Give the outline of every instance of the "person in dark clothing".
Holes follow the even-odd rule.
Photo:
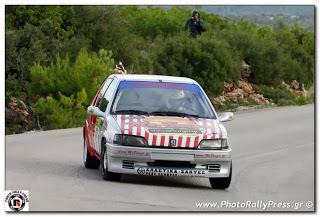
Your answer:
[[[203,20],[200,19],[200,14],[198,10],[194,10],[192,14],[192,15],[191,19],[187,20],[185,26],[185,30],[187,30],[190,26],[191,28],[191,36],[195,38],[200,35],[201,35],[201,32],[205,32],[206,30]]]

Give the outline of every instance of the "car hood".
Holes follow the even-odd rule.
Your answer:
[[[187,117],[156,116],[132,115],[113,115],[121,130],[121,134],[135,135],[145,137],[150,147],[151,146],[167,147],[190,148],[197,148],[199,143],[203,139],[207,139],[222,138],[222,133],[218,121],[215,119],[210,119]]]

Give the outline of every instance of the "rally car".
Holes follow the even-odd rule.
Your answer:
[[[109,76],[101,87],[87,111],[88,115],[83,128],[84,147],[83,152],[83,161],[86,168],[100,168],[103,180],[119,181],[122,174],[130,174],[156,176],[180,176],[209,178],[212,188],[219,189],[229,188],[232,174],[232,166],[231,149],[226,130],[222,122],[233,120],[233,113],[229,112],[224,113],[219,117],[207,96],[199,84],[193,79],[169,76],[147,75],[114,74]]]

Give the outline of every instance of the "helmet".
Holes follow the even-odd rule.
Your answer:
[[[185,96],[184,91],[182,90],[178,90],[180,91],[170,91],[168,98],[169,99],[175,99],[175,100],[184,98]]]
[[[185,94],[183,90],[171,90],[167,96],[166,104],[168,108],[175,110],[181,110],[184,108],[182,107],[184,103],[182,102],[184,101],[183,99],[185,96]]]

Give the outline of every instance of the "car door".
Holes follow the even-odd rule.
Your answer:
[[[93,148],[97,153],[95,141],[94,135],[95,137],[96,125],[97,117],[92,115],[88,114],[87,118],[88,126],[88,139],[90,148]],[[104,94],[112,81],[112,79],[107,79],[104,83],[91,105],[94,106],[98,107]]]
[[[96,117],[95,127],[94,138],[94,144],[95,144],[94,148],[98,154],[99,153],[101,152],[101,141],[104,129],[106,129],[104,127],[105,117]],[[114,91],[116,91],[117,82],[114,80],[112,80],[110,84],[104,94],[101,98],[97,105],[101,111],[106,112],[107,107],[113,95]]]

